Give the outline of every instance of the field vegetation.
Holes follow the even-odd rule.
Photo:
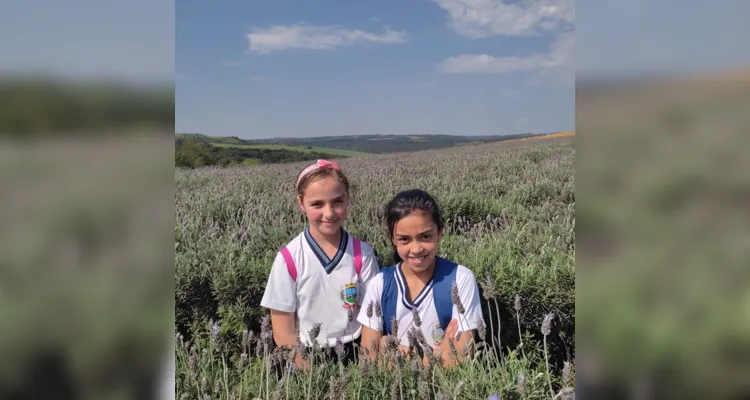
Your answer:
[[[223,167],[240,166],[248,166],[260,164],[273,164],[306,161],[322,158],[340,157],[344,151],[333,149],[337,154],[313,151],[312,149],[297,149],[290,146],[282,146],[266,145],[252,146],[210,143],[199,139],[189,138],[176,138],[175,143],[175,166],[179,168],[198,168],[208,166],[219,166]]]
[[[247,167],[180,169],[176,170],[175,283],[177,359],[176,392],[178,398],[369,398],[487,398],[495,393],[501,398],[547,399],[569,397],[574,378],[575,340],[575,234],[574,149],[571,137],[518,142],[505,142],[405,154],[371,155],[338,160],[352,182],[352,204],[346,229],[374,247],[381,267],[392,264],[391,250],[383,220],[385,203],[400,190],[417,187],[427,190],[440,201],[448,226],[438,253],[472,269],[479,280],[486,330],[477,336],[476,354],[456,368],[446,369],[438,365],[422,367],[395,355],[386,364],[362,362],[348,366],[321,362],[319,349],[306,349],[305,354],[315,360],[311,370],[284,367],[287,354],[273,347],[265,310],[258,307],[275,253],[303,228],[305,222],[294,201],[294,180],[306,162]],[[429,351],[416,344],[415,351]]]

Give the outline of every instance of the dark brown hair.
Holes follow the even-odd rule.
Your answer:
[[[386,220],[390,239],[392,240],[396,222],[412,213],[423,212],[431,216],[439,231],[444,227],[444,221],[438,203],[430,194],[423,190],[419,189],[412,189],[403,191],[397,194],[386,206]],[[394,264],[403,261],[399,255],[394,245],[393,252]]]

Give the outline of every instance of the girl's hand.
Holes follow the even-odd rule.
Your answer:
[[[441,352],[446,351],[450,351],[449,340],[455,341],[458,330],[458,319],[452,319],[447,328],[445,332],[444,337],[438,344],[438,348]]]
[[[449,338],[455,341],[457,333],[458,333],[458,320],[456,319],[452,319],[447,328],[445,334],[445,338]]]
[[[456,336],[458,332],[458,319],[452,319],[447,328],[443,340],[439,344],[438,349],[444,364],[447,367],[456,363],[452,358],[449,342],[453,342],[454,346],[458,349],[456,341]]]

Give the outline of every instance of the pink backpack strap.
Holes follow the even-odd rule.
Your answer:
[[[354,239],[353,237],[354,256],[355,268],[357,274],[359,277],[361,270],[362,266],[362,262],[361,245],[360,240],[355,237]]]
[[[286,247],[281,249],[281,253],[283,256],[285,260],[287,267],[289,273],[292,279],[296,282],[297,274],[296,266],[289,250]]]

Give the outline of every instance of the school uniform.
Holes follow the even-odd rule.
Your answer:
[[[389,334],[391,327],[390,315],[395,315],[398,325],[398,338],[401,345],[409,346],[408,331],[415,327],[412,310],[416,309],[421,322],[420,329],[428,344],[434,348],[438,347],[438,342],[443,340],[445,330],[451,319],[458,319],[458,333],[479,328],[478,322],[483,318],[478,288],[474,274],[470,269],[437,256],[435,274],[416,297],[414,301],[410,300],[405,278],[401,269],[401,263],[385,268],[368,283],[363,305],[357,319],[361,324],[375,330],[380,330],[381,334]],[[456,306],[450,300],[452,282],[456,282],[460,299],[464,309],[464,314],[460,315]],[[381,305],[382,316],[378,317],[374,314],[368,318],[366,310],[371,301]],[[384,276],[388,277],[389,281],[385,286]],[[443,315],[439,315],[438,309],[444,310]],[[436,294],[436,288],[441,292]]]
[[[361,325],[356,321],[367,289],[366,282],[376,275],[379,271],[374,251],[367,243],[359,241],[343,229],[341,240],[336,256],[330,259],[315,241],[307,228],[287,244],[275,257],[261,305],[267,308],[287,312],[296,312],[300,341],[307,346],[312,346],[309,334],[315,323],[321,323],[317,341],[322,348],[334,347],[338,337],[344,344],[349,343],[359,338],[361,334]],[[358,275],[355,267],[355,256],[359,257],[361,268]],[[359,252],[354,248],[357,241],[359,242]],[[348,321],[350,309],[353,320]],[[289,264],[294,266],[291,270]]]

